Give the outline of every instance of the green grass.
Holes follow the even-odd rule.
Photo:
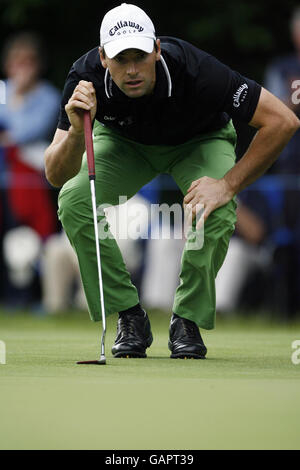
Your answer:
[[[58,317],[35,317],[28,314],[14,315],[1,312],[0,317],[0,339],[7,343],[7,365],[0,365],[0,449],[255,449],[300,449],[300,367],[291,363],[291,342],[300,338],[300,324],[288,325],[271,324],[258,318],[250,320],[240,319],[219,320],[216,330],[202,333],[209,351],[207,360],[197,361],[170,360],[167,347],[169,318],[157,312],[150,315],[154,337],[147,359],[113,359],[110,350],[115,335],[116,315],[109,319],[106,345],[107,366],[76,366],[76,360],[97,358],[99,349],[99,324],[94,324],[83,314],[68,314]]]

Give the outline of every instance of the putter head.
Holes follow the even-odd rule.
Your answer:
[[[106,360],[105,356],[101,356],[100,360],[81,361],[79,361],[75,364],[82,365],[104,365],[106,364]]]
[[[106,363],[106,358],[104,354],[101,354],[100,361],[99,359],[99,364],[101,364],[105,365]]]

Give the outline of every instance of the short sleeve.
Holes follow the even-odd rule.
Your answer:
[[[198,75],[199,98],[205,101],[207,109],[213,111],[226,112],[232,118],[248,123],[250,122],[254,114],[260,97],[261,87],[259,84],[235,71],[219,61],[214,57],[209,55],[201,64],[199,76]]]
[[[75,88],[81,79],[74,69],[74,67],[72,67],[67,77],[64,87],[60,108],[59,119],[58,124],[58,128],[64,130],[68,130],[70,126],[70,123],[66,112],[65,107],[69,100],[72,95]]]

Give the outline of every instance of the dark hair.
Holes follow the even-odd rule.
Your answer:
[[[1,60],[3,68],[7,60],[11,51],[15,49],[24,47],[33,50],[35,53],[41,69],[41,71],[44,71],[46,67],[44,46],[43,46],[41,38],[34,32],[22,32],[13,35],[7,39],[2,50]]]

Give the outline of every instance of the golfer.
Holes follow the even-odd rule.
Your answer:
[[[172,358],[204,358],[207,351],[198,329],[213,329],[215,324],[215,278],[224,260],[236,220],[236,208],[235,195],[258,178],[270,167],[299,126],[299,119],[282,102],[254,81],[232,70],[209,54],[182,40],[172,37],[157,38],[152,21],[140,7],[124,3],[105,14],[100,31],[100,46],[93,49],[77,60],[71,68],[65,84],[58,127],[53,140],[46,152],[46,175],[52,185],[62,187],[59,197],[59,217],[72,245],[77,253],[83,284],[92,320],[101,320],[93,218],[85,148],[83,114],[88,110],[94,123],[93,127],[95,155],[97,204],[119,204],[119,194],[130,198],[160,173],[169,173],[182,191],[184,206],[191,207],[195,225],[198,205],[204,206],[204,243],[202,248],[190,250],[188,238],[183,252],[179,286],[176,291],[170,327],[169,346]],[[115,239],[108,237],[100,241],[104,296],[107,315],[119,312],[117,335],[112,351],[115,357],[146,357],[146,349],[152,344],[152,334],[148,316],[140,305],[136,287],[132,283]],[[236,133],[231,118],[246,122],[259,130],[243,157],[235,164]],[[99,221],[105,216],[100,214]]]

